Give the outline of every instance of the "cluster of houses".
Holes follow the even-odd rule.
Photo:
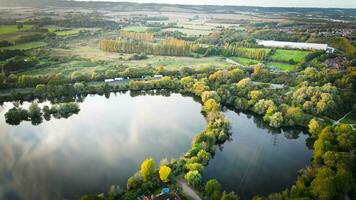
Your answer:
[[[121,81],[128,80],[131,78],[129,77],[124,78],[120,77],[116,77],[118,78],[109,79],[105,79],[104,82],[108,83],[113,82],[117,82]],[[159,79],[163,78],[163,75],[155,75],[151,78],[154,79]],[[145,78],[143,77],[142,75],[141,80]]]

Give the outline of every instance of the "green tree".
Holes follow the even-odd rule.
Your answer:
[[[203,167],[202,164],[198,163],[188,163],[186,166],[189,171],[195,171],[195,170],[199,172],[200,173],[204,172],[203,171]]]
[[[160,166],[159,173],[160,179],[164,182],[168,182],[168,178],[171,172],[171,168],[167,166],[163,165],[164,166]]]
[[[311,186],[311,191],[313,195],[316,199],[325,200],[333,200],[336,194],[335,175],[333,171],[329,168],[327,167],[323,167],[319,169],[318,170],[314,180],[312,181]]]
[[[313,136],[313,137],[318,138],[319,133],[321,132],[322,128],[318,121],[319,120],[317,120],[313,118],[312,121],[311,119],[308,125],[309,131]]]
[[[341,124],[335,127],[335,131],[337,136],[336,139],[338,143],[339,148],[344,151],[349,151],[356,147],[356,132],[351,129],[353,128],[349,125],[345,124]]]
[[[151,175],[152,176],[154,174],[155,170],[155,163],[153,159],[151,158],[149,159],[147,159],[142,162],[140,170],[141,174],[142,177],[144,181],[148,181]]]
[[[219,105],[214,99],[210,99],[208,100],[204,103],[203,110],[207,113],[212,112],[214,112],[218,111],[220,106]]]
[[[45,97],[46,93],[46,86],[43,84],[39,84],[37,85],[36,86],[35,91],[35,95],[41,97]]]
[[[213,200],[219,200],[221,196],[221,185],[216,179],[212,179],[208,181],[207,182],[204,189],[205,193]]]
[[[40,118],[42,115],[41,109],[38,105],[38,104],[34,102],[30,105],[29,110],[29,116],[31,119],[31,120],[36,118]]]
[[[221,200],[239,200],[239,197],[233,192],[228,193],[224,192],[221,198]]]
[[[207,164],[211,157],[210,153],[206,151],[203,149],[202,149],[198,152],[197,156],[200,162],[205,163],[203,164]]]
[[[204,91],[202,94],[202,102],[205,102],[210,99],[214,99],[216,102],[220,102],[221,98],[220,97],[217,93],[216,91]]]
[[[276,112],[270,116],[269,119],[270,123],[268,124],[273,127],[277,128],[281,126],[283,122],[283,117],[281,112]]]
[[[201,176],[201,175],[198,170],[193,170],[195,171],[190,171],[187,173],[186,173],[184,177],[188,184],[194,187],[196,187],[200,185],[202,177]]]

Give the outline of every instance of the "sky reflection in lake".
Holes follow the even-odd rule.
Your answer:
[[[308,165],[312,156],[312,151],[307,148],[306,143],[307,135],[303,134],[302,131],[296,129],[286,130],[278,130],[269,128],[263,123],[261,118],[226,110],[225,114],[231,122],[232,128],[232,141],[225,143],[221,152],[217,152],[213,160],[210,161],[209,166],[205,168],[203,177],[205,181],[215,177],[222,185],[223,189],[230,191],[235,191],[243,200],[248,199],[258,194],[263,195],[267,195],[273,192],[280,192],[289,187],[295,182],[298,174],[298,170]]]
[[[86,98],[84,102],[80,104],[80,113],[67,119],[53,119],[44,122],[38,126],[34,126],[29,122],[23,122],[18,126],[11,126],[5,123],[4,115],[5,111],[1,112],[0,121],[0,199],[78,199],[81,194],[100,192],[107,192],[110,185],[115,184],[125,187],[127,178],[137,171],[142,160],[148,157],[154,157],[157,163],[163,158],[177,158],[189,149],[193,137],[205,128],[205,118],[200,114],[201,106],[190,97],[183,97],[178,94],[173,94],[169,97],[157,96],[144,96],[132,97],[128,94],[117,94],[107,99],[101,96],[91,96]],[[11,107],[11,104],[5,104],[6,110]]]

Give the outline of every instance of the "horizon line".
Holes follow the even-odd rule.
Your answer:
[[[187,6],[191,5],[202,6],[227,6],[246,7],[266,8],[299,8],[310,9],[314,8],[319,9],[356,9],[356,7],[324,7],[304,6],[272,6],[252,5],[248,5],[228,4],[202,4],[196,3],[188,4],[174,3],[164,2],[166,3],[152,2],[134,2],[134,0],[130,1],[126,0],[122,1],[112,0],[61,0],[63,1],[67,1],[86,2],[92,2],[111,3],[128,3],[145,4],[149,4],[176,5],[180,5]]]

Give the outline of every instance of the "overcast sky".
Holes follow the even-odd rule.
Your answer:
[[[144,3],[160,3],[183,4],[201,4],[222,5],[233,5],[254,6],[277,7],[320,7],[343,8],[356,8],[356,0],[92,0],[94,1],[116,1],[120,2],[120,1]]]

